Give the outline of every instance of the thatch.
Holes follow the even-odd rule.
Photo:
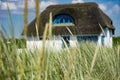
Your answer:
[[[101,10],[100,9],[96,3],[76,3],[78,4],[73,4],[57,5],[52,5],[46,8],[41,14],[39,23],[40,23],[39,29],[40,29],[39,35],[42,36],[43,34],[43,30],[44,32],[45,25],[49,20],[49,13],[52,12],[53,19],[56,15],[60,14],[64,14],[63,13],[71,15],[75,20],[75,26],[68,26],[68,27],[74,35],[79,35],[83,34],[81,35],[92,34],[100,34],[102,31],[100,27],[99,28],[99,24],[101,25],[103,29],[108,27],[110,29],[114,32],[114,28],[112,24],[112,20]],[[70,34],[66,27],[66,26],[59,27],[55,26],[57,27],[53,27],[53,35],[68,35]],[[35,24],[35,19],[29,24],[28,29],[28,36],[34,36],[36,35]]]

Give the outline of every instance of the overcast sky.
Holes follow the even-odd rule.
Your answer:
[[[11,34],[12,29],[11,31],[10,20],[10,18],[8,14],[7,3],[8,3],[12,17],[12,19],[14,26],[15,37],[18,37],[16,38],[20,37],[23,30],[23,14],[24,4],[24,0],[7,0],[8,1],[6,4],[6,0],[1,0],[0,1],[0,26],[2,25],[2,29],[1,26],[0,29],[9,35],[8,36],[12,35]],[[96,2],[103,11],[111,18],[116,29],[115,32],[115,36],[120,36],[120,0],[41,0],[40,5],[40,11],[42,12],[47,6],[57,4],[70,4],[79,3],[92,2]],[[29,18],[28,17],[29,24],[35,17],[35,5],[34,0],[28,0],[29,4],[29,16],[28,14]]]

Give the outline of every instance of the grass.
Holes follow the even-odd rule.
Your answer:
[[[43,64],[39,65],[38,61],[40,58],[40,56],[37,56],[43,54],[38,50],[36,48],[35,52],[31,52],[26,50],[23,50],[22,53],[17,53],[17,47],[13,47],[17,45],[15,44],[14,44],[11,46],[10,47],[3,42],[1,38],[0,42],[2,49],[1,53],[0,54],[0,79],[5,80],[25,80],[23,79],[30,80],[119,80],[120,78],[120,46],[113,48],[114,49],[108,48],[96,48],[96,45],[90,44],[90,43],[79,45],[75,48],[70,48],[69,46],[69,51],[65,50],[63,50],[60,52],[50,52],[47,50],[44,51],[44,56],[42,56],[44,60],[44,61],[41,60],[42,63]],[[42,65],[42,67],[40,67],[41,65]]]
[[[28,20],[28,0],[25,0],[24,3],[24,7],[25,5],[24,10],[24,32],[23,35],[24,33],[24,38],[27,38],[27,32]]]
[[[113,37],[113,46],[115,46],[120,45],[120,37]]]
[[[40,52],[39,49],[37,49],[33,52],[28,51],[27,49],[22,49],[24,50],[20,53],[18,52],[18,43],[20,43],[19,46],[22,48],[24,48],[24,42],[15,41],[14,38],[10,45],[6,44],[6,43],[0,36],[0,79],[3,80],[120,80],[120,45],[118,45],[113,48],[98,47],[98,46],[89,43],[83,44],[78,44],[77,42],[77,47],[73,48],[69,47],[66,46],[66,49],[59,52],[49,51],[46,49],[45,48],[45,44],[44,46],[47,37],[49,37],[49,40],[52,36],[51,26],[52,14],[52,13],[50,13],[50,18],[49,23],[46,24],[44,33],[43,38],[43,42],[42,49]],[[28,15],[27,8],[28,3],[26,1],[25,6],[26,4],[24,11],[24,28],[25,26],[24,35],[26,38],[27,34],[27,19]],[[38,28],[39,22],[38,24],[39,19],[38,14],[39,11],[36,11],[37,20],[36,25],[36,33],[38,37]],[[38,10],[39,5],[37,2],[40,0],[36,0],[36,10]],[[71,31],[67,28],[68,30],[71,34],[72,35]],[[47,32],[49,33],[47,36]]]

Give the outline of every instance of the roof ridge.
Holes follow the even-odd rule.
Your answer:
[[[47,7],[46,9],[56,6],[70,6],[71,5],[73,6],[76,5],[74,6],[79,5],[84,5],[82,6],[89,5],[98,7],[98,4],[94,2],[87,2],[85,3],[78,3],[66,4],[54,4]]]

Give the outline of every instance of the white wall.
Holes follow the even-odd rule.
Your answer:
[[[102,46],[101,38],[102,34],[101,33],[98,37],[98,45],[101,46]]]
[[[70,46],[72,47],[76,47],[77,45],[76,44],[77,40],[76,36],[70,36]]]
[[[61,41],[62,37],[60,36],[56,36],[55,38],[55,36],[51,39],[53,40],[46,40],[45,45],[46,49],[53,51],[60,51],[62,48],[62,39]],[[28,38],[26,45],[27,43],[27,49],[31,51],[35,51],[33,50],[37,49],[41,50],[42,46],[42,40],[37,40],[36,38],[32,39],[33,38]],[[70,36],[70,46],[72,47],[76,47],[76,41],[77,41],[75,36]]]
[[[112,30],[111,30],[107,28],[106,29],[106,33],[105,42],[105,46],[110,47],[112,47],[112,36],[113,38],[112,34]]]
[[[62,39],[61,41],[62,37],[60,36],[53,36],[52,40],[47,40],[46,39],[45,46],[48,50],[56,51],[60,51],[62,48]],[[101,40],[103,35],[104,37],[105,35],[104,41],[104,46],[111,47],[112,47],[112,30],[110,30],[107,28],[105,29],[104,30],[105,34],[103,32],[99,35],[98,36],[98,45],[101,46],[102,46],[102,40]],[[34,51],[35,49],[36,48],[40,50],[42,47],[42,40],[37,40],[37,38],[32,39],[30,36],[27,40],[27,49],[31,50],[29,51]],[[77,41],[77,37],[75,34],[74,36],[70,36],[70,47],[76,47],[77,45],[76,46]]]
[[[53,40],[55,41],[51,40],[46,40],[45,44],[45,48],[52,51],[54,50],[58,51],[62,49],[62,46],[61,48],[62,41],[60,40]],[[42,40],[38,40],[40,41],[27,41],[27,49],[31,51],[35,51],[33,50],[37,49],[41,50],[42,48]]]
[[[105,31],[101,33],[98,38],[98,44],[101,46],[103,46],[102,43],[102,36],[106,36],[104,38],[104,46],[106,47],[112,47],[112,43],[113,45],[112,40],[113,35],[112,34],[112,30],[111,30],[107,28],[103,30]]]

